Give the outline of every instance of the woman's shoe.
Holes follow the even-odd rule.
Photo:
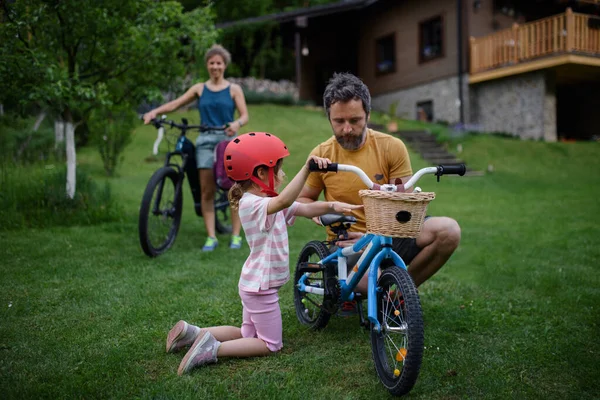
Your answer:
[[[207,238],[204,245],[202,249],[202,251],[207,252],[215,250],[215,249],[218,245],[218,240],[217,238],[207,237]]]
[[[232,249],[240,249],[242,245],[242,237],[240,236],[235,236],[235,235],[231,237],[231,239],[229,247]]]

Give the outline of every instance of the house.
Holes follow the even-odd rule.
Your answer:
[[[279,21],[282,36],[296,49],[296,77],[301,97],[320,103],[326,82],[334,72],[351,72],[361,77],[371,90],[373,109],[386,111],[393,107],[397,116],[471,126],[485,132],[505,132],[525,138],[554,141],[560,138],[588,139],[600,132],[600,0],[348,0],[317,6],[235,22],[240,23],[265,20]]]

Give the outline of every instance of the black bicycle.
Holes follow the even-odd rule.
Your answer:
[[[202,217],[201,196],[201,189],[196,166],[196,158],[195,145],[186,137],[186,133],[191,130],[202,132],[215,130],[223,131],[226,127],[214,127],[202,125],[189,125],[187,119],[183,118],[181,124],[168,120],[164,116],[160,119],[154,119],[150,122],[158,129],[164,126],[180,129],[180,133],[177,137],[174,151],[167,152],[164,166],[154,172],[145,189],[141,203],[138,223],[140,243],[145,254],[151,257],[155,257],[165,252],[173,245],[179,229],[181,221],[183,202],[183,184],[186,174],[194,201],[194,208],[197,215]],[[215,196],[215,228],[218,233],[231,233],[231,218],[227,191],[217,185]]]

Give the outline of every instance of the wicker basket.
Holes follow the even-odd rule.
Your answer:
[[[358,192],[362,198],[366,216],[366,226],[367,232],[385,236],[402,238],[417,237],[421,231],[428,203],[435,198],[435,193],[431,192],[411,193],[388,192],[368,190],[362,190]]]

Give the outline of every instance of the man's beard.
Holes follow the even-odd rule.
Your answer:
[[[366,134],[367,127],[365,126],[363,130],[361,135],[354,135],[350,134],[342,136],[335,135],[336,139],[340,146],[346,150],[355,150],[359,149],[362,144]]]

